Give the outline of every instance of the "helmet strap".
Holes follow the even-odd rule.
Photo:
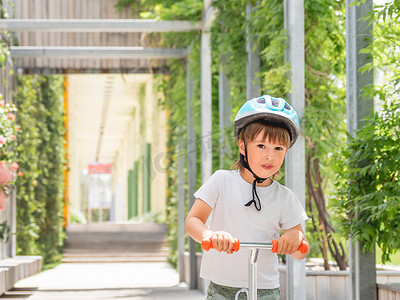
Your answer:
[[[254,178],[254,180],[252,186],[252,199],[247,203],[244,205],[247,207],[251,206],[254,203],[255,208],[259,211],[261,210],[261,202],[257,193],[256,186],[257,183],[262,183],[270,177],[264,178],[262,178],[255,174],[251,169],[250,164],[249,166],[248,161],[247,148],[245,143],[244,141],[245,151],[245,156],[242,154],[240,154],[240,159],[241,163],[245,168],[251,172]]]

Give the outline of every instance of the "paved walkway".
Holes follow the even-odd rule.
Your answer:
[[[176,300],[180,299],[191,300],[204,300],[205,296],[198,291],[194,291],[188,290],[187,286],[183,284],[179,284],[179,277],[176,271],[167,263],[63,263],[54,268],[24,279],[17,282],[14,289],[1,296],[0,299],[58,300],[86,300],[99,299],[103,300],[110,299],[132,299],[136,300],[151,299]]]

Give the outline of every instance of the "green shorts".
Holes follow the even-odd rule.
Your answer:
[[[237,292],[242,289],[238,288],[230,287],[219,285],[211,282],[208,288],[206,300],[234,300]],[[275,289],[258,289],[257,294],[257,300],[280,300],[280,287]],[[237,299],[242,300],[247,300],[246,292],[242,292]]]

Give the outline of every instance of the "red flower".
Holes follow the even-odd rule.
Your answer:
[[[18,163],[17,162],[13,162],[11,167],[12,167],[13,170],[17,170],[19,167]]]
[[[7,115],[10,120],[13,121],[15,119],[15,115],[12,113],[8,113]]]
[[[5,105],[5,103],[2,99],[0,102],[0,107],[4,107]]]
[[[0,144],[5,144],[6,142],[6,138],[2,136],[0,136]]]
[[[23,176],[23,172],[18,172],[18,176]]]
[[[17,139],[16,138],[16,136],[15,135],[11,135],[10,139],[11,138],[13,140]]]

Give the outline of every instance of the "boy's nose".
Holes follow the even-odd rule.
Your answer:
[[[274,156],[273,151],[267,150],[265,154],[265,158],[269,160],[272,160]]]

